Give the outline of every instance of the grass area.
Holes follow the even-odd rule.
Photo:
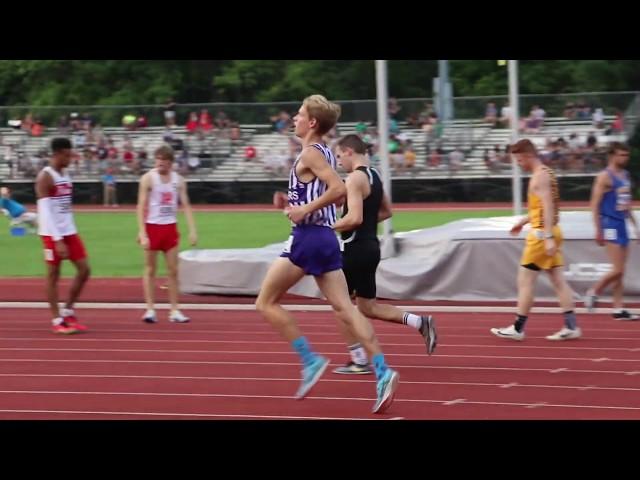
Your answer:
[[[137,234],[137,225],[134,213],[115,212],[87,213],[77,212],[75,216],[77,225],[90,257],[93,276],[139,276],[142,269],[142,251],[136,242]],[[247,212],[195,212],[195,218],[199,237],[198,248],[206,249],[225,248],[248,248],[259,247],[286,240],[290,227],[283,215],[278,212],[251,213]],[[10,237],[8,225],[4,223],[0,236],[0,276],[40,276],[44,274],[44,265],[42,245],[38,236]],[[428,212],[395,212],[393,219],[393,225],[396,232],[432,227],[465,218],[510,215],[509,210],[488,210],[482,211]],[[189,249],[186,223],[181,215],[179,222],[181,234],[181,250]],[[70,276],[73,272],[73,266],[64,261],[63,276]],[[163,261],[159,261],[159,274],[164,275]]]

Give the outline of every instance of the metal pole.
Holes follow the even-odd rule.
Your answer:
[[[511,114],[511,144],[515,143],[518,139],[519,114],[518,91],[518,65],[517,60],[508,60],[508,67],[509,89],[509,102]],[[522,214],[522,184],[521,180],[520,169],[516,161],[515,156],[512,155],[512,185],[513,211],[514,215],[518,216]]]
[[[379,145],[380,165],[384,190],[391,201],[392,197],[391,184],[391,172],[389,162],[388,140],[389,136],[388,119],[388,96],[387,73],[387,64],[385,60],[375,60],[376,74],[377,106]],[[383,222],[383,236],[381,248],[381,258],[388,258],[395,255],[395,248],[393,238],[392,219],[388,219]]]

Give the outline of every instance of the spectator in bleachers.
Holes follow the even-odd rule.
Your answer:
[[[148,122],[146,116],[142,115],[139,115],[136,120],[136,128],[138,129],[142,129],[147,127],[148,126]]]
[[[420,113],[418,119],[418,127],[421,128],[426,124],[431,124],[432,114],[434,114],[433,105],[427,101],[424,108]]]
[[[135,130],[137,125],[136,126],[137,117],[136,115],[129,113],[130,114],[125,114],[122,119],[122,126],[128,130]]]
[[[600,129],[604,129],[604,113],[602,108],[596,108],[592,116],[592,120],[594,128]]]
[[[78,150],[73,149],[71,156],[71,164],[73,167],[73,171],[76,175],[80,172],[81,155]]]
[[[106,139],[104,132],[100,124],[96,124],[89,133],[87,138],[88,142],[92,144],[99,145],[104,143]]]
[[[215,122],[216,126],[220,129],[223,130],[229,127],[231,122],[226,114],[223,110],[219,110],[217,114],[216,113]]]
[[[510,128],[511,124],[511,107],[510,107],[508,102],[506,102],[502,108],[499,120],[499,122],[502,126],[506,128]]]
[[[398,122],[395,118],[391,117],[389,119],[389,124],[388,129],[389,127],[389,133],[394,135],[400,133],[400,130]]]
[[[41,120],[40,119],[36,119],[33,123],[31,127],[30,134],[33,137],[38,137],[42,136],[45,128]]]
[[[589,132],[589,134],[586,141],[586,147],[591,150],[595,150],[597,147],[598,142],[594,132]]]
[[[83,129],[88,132],[90,132],[96,125],[96,121],[94,117],[90,114],[85,112],[86,113],[83,113],[81,118],[82,124]]]
[[[186,129],[188,134],[192,134],[196,132],[198,128],[198,116],[196,112],[190,112],[188,120],[185,126]]]
[[[165,106],[164,113],[165,125],[169,128],[176,128],[176,104],[173,98],[171,96],[167,102]]]
[[[495,127],[498,119],[497,118],[497,109],[494,102],[490,102],[488,103],[487,103],[485,111],[484,122],[490,124],[494,127]]]
[[[569,103],[566,103],[563,115],[566,119],[575,119],[576,117],[576,110],[575,105],[571,102],[567,102]]]
[[[104,206],[108,206],[117,207],[116,180],[114,174],[114,169],[108,168],[102,178],[103,186],[103,198]]]
[[[455,172],[459,171],[462,167],[464,159],[464,155],[462,151],[457,147],[449,154],[449,172]]]
[[[80,130],[82,130],[82,122],[78,113],[73,111],[70,115],[70,118],[69,127],[72,133]]]
[[[576,109],[576,118],[579,120],[589,120],[591,115],[591,110],[590,108],[584,100],[580,100],[577,104]]]
[[[275,130],[279,133],[285,133],[289,131],[292,124],[291,116],[287,112],[283,110],[279,114],[274,126],[275,126]]]
[[[624,119],[622,111],[618,110],[616,110],[615,118],[611,126],[610,133],[614,134],[618,134],[623,133],[624,129]]]
[[[402,171],[404,167],[404,152],[402,148],[398,146],[393,152],[389,154],[389,160],[391,168],[395,170]]]
[[[496,153],[494,149],[485,149],[485,152],[483,158],[484,163],[486,167],[491,173],[495,173],[500,171],[500,165],[496,156]]]
[[[395,120],[397,120],[398,119],[399,113],[402,108],[397,102],[397,99],[391,96],[388,100],[388,112],[391,118]]]
[[[31,129],[34,122],[33,118],[33,114],[29,112],[29,113],[26,114],[21,123],[21,129],[29,133],[31,132]]]
[[[367,125],[364,121],[360,120],[356,125],[355,128],[356,134],[357,134],[362,138],[366,132],[367,130]]]
[[[210,133],[213,129],[213,122],[210,114],[206,109],[202,109],[199,116],[198,121],[198,128],[202,133],[206,134]]]
[[[135,174],[140,174],[140,166],[138,162],[132,146],[129,145],[123,149],[123,153],[122,156],[123,162],[125,169]]]
[[[407,140],[404,153],[404,169],[411,169],[415,166],[417,157],[411,140]]]
[[[92,150],[88,148],[85,148],[83,152],[83,158],[82,160],[86,174],[89,175],[93,172],[94,154]]]
[[[442,158],[442,153],[443,153],[441,148],[434,148],[429,157],[428,167],[433,168],[438,168],[441,166]]]
[[[245,163],[247,161],[252,162],[256,160],[257,160],[257,151],[255,147],[250,145],[245,148],[244,159]]]
[[[77,149],[83,149],[86,143],[86,134],[83,130],[79,130],[75,132],[74,132],[72,136],[72,143],[74,148]]]
[[[572,133],[569,137],[568,145],[569,149],[571,152],[580,153],[582,147],[582,143],[576,133]]]
[[[147,151],[143,148],[138,151],[137,159],[140,170],[140,173],[146,172],[150,167],[148,163],[148,156]]]
[[[546,114],[546,112],[540,106],[536,105],[532,108],[532,109],[530,113],[531,117],[535,120],[535,127],[533,128],[539,129],[543,127]]]
[[[65,135],[69,132],[70,128],[69,120],[68,116],[65,114],[60,116],[57,125],[58,134],[59,132],[61,135]]]
[[[237,142],[241,140],[241,131],[238,123],[236,122],[231,122],[229,123],[230,127],[230,130],[229,137],[232,142]]]

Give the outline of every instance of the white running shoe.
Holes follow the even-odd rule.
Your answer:
[[[499,337],[512,339],[518,341],[522,341],[525,337],[524,332],[517,332],[514,325],[509,326],[504,328],[491,328],[490,332]]]
[[[574,330],[570,329],[564,326],[561,330],[552,335],[547,336],[546,339],[554,341],[561,341],[580,338],[582,333],[580,328],[578,327]]]
[[[170,314],[169,319],[170,322],[181,323],[186,323],[190,321],[190,318],[183,315],[180,311],[176,310]]]
[[[157,318],[154,310],[148,309],[145,313],[142,318],[143,322],[148,323],[157,323]]]

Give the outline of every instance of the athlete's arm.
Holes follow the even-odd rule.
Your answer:
[[[347,199],[348,211],[346,215],[339,220],[333,225],[333,229],[340,232],[353,230],[362,224],[363,218],[363,209],[364,191],[366,179],[365,175],[359,171],[353,171],[347,178],[345,184],[347,192]]]
[[[150,176],[148,172],[142,176],[139,184],[137,208],[137,217],[139,233],[138,234],[138,240],[141,246],[146,249],[149,245],[149,241],[146,233],[145,224],[144,211],[148,201],[150,186]]]
[[[381,222],[387,219],[392,217],[393,213],[392,214],[391,203],[386,193],[383,192],[382,200],[378,214],[378,222]]]
[[[295,223],[302,221],[305,217],[315,211],[335,203],[338,199],[346,194],[346,188],[344,183],[336,172],[327,161],[323,154],[315,148],[306,148],[301,155],[299,163],[309,169],[318,178],[327,185],[326,191],[318,198],[308,204],[300,206],[295,206],[287,208],[288,217]]]
[[[189,230],[189,237],[191,245],[195,246],[197,242],[197,234],[196,229],[189,198],[188,193],[187,187],[187,183],[183,177],[179,177],[179,190],[180,200],[182,204],[186,217]]]
[[[38,215],[38,220],[46,231],[51,235],[58,256],[63,259],[68,257],[68,251],[66,246],[62,240],[62,236],[57,225],[53,220],[53,204],[50,197],[50,193],[54,186],[53,179],[49,173],[44,171],[40,171],[36,179],[36,191]]]
[[[604,245],[604,237],[601,224],[600,211],[600,207],[604,194],[611,188],[611,184],[609,176],[606,172],[602,172],[596,176],[593,184],[590,203],[596,236],[596,241],[600,246]]]

